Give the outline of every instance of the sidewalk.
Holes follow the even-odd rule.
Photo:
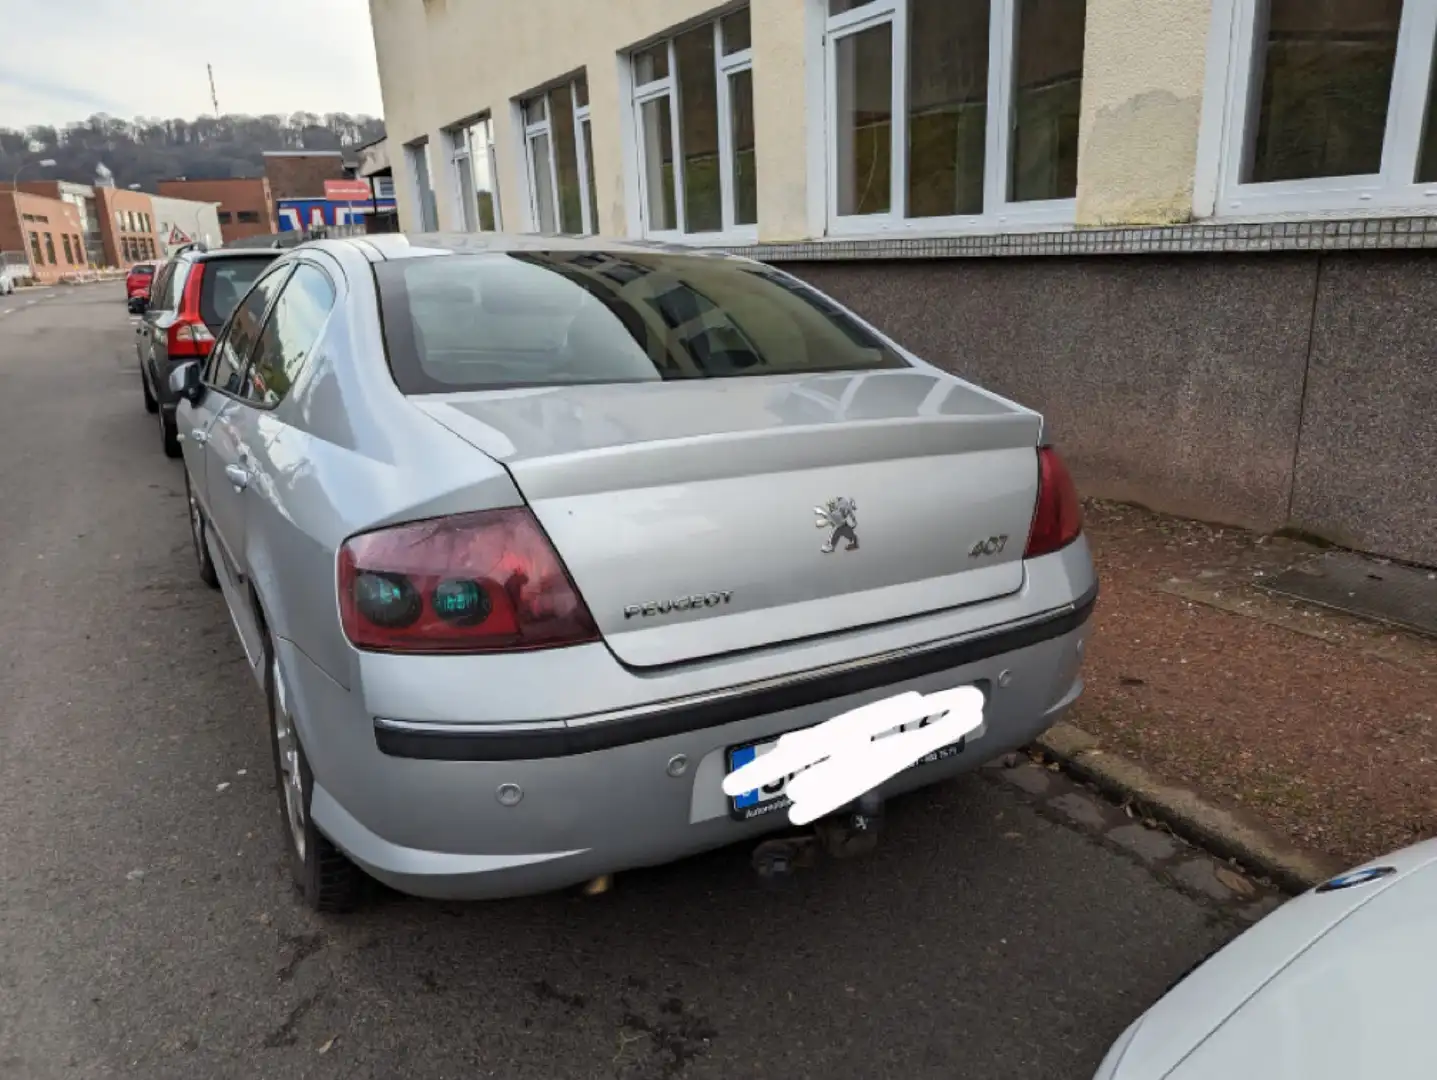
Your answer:
[[[1317,553],[1310,545],[1165,517],[1128,507],[1090,501],[1084,521],[1103,585],[1085,668],[1088,689],[1070,719],[1114,751],[1128,755],[1158,774],[1249,815],[1300,844],[1351,864],[1437,833],[1437,642],[1313,606],[1276,599],[1251,585]]]

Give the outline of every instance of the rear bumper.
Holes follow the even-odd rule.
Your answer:
[[[312,811],[317,826],[367,872],[402,892],[437,898],[499,898],[558,889],[608,872],[661,863],[787,827],[785,812],[738,823],[730,818],[721,787],[728,747],[820,723],[841,711],[906,690],[925,692],[982,682],[991,689],[983,726],[959,755],[894,776],[880,791],[891,796],[957,775],[1027,743],[1058,720],[1081,693],[1080,667],[1093,597],[1087,596],[1036,621],[963,643],[951,642],[849,671],[734,696],[717,706],[704,703],[601,724],[610,734],[573,739],[570,728],[512,733],[516,738],[470,732],[459,735],[378,726],[352,692],[339,686],[289,643],[281,642],[281,661],[298,707],[301,732],[317,778]],[[516,806],[502,806],[496,797],[500,785],[517,785],[524,795]],[[681,754],[687,766],[678,777],[669,775],[669,765]]]

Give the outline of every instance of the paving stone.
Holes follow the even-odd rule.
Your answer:
[[[1110,831],[1107,835],[1110,839],[1148,861],[1162,861],[1173,857],[1180,850],[1178,842],[1167,833],[1138,824],[1129,824]]]
[[[1216,864],[1206,858],[1196,858],[1180,864],[1172,870],[1173,877],[1184,885],[1215,900],[1226,901],[1233,899],[1233,893],[1216,875]]]
[[[1024,764],[1013,768],[1001,770],[998,774],[1006,781],[1033,795],[1044,795],[1051,785],[1051,774],[1041,767],[1030,764]]]
[[[1102,807],[1096,799],[1076,792],[1072,792],[1050,799],[1048,805],[1058,810],[1080,825],[1095,829],[1103,829],[1107,823]]]

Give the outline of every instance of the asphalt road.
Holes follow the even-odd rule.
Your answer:
[[[219,596],[198,582],[191,559],[179,463],[163,458],[156,421],[145,413],[120,286],[111,284],[0,297],[0,1078],[30,1080],[54,1077],[641,1078],[1088,1078],[1115,1036],[1183,970],[1237,929],[1233,921],[1085,831],[1044,814],[1021,791],[981,774],[916,795],[891,808],[883,846],[869,859],[820,866],[782,893],[760,889],[741,847],[618,878],[614,892],[593,901],[562,896],[480,905],[444,905],[387,895],[354,917],[318,918],[299,909],[284,877],[262,704]]]

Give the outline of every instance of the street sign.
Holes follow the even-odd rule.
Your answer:
[[[181,230],[178,225],[173,225],[169,235],[168,242],[171,245],[177,245],[191,243],[190,237]]]
[[[368,201],[373,197],[367,180],[324,180],[324,196],[326,200],[339,202]]]

